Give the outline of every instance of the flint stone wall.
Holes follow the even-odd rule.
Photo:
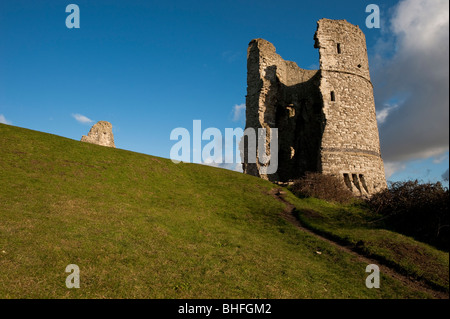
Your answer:
[[[80,141],[104,146],[111,147],[115,148],[114,138],[112,130],[112,124],[106,121],[100,121],[93,125],[89,132],[87,136],[83,135]]]
[[[261,39],[252,40],[248,47],[246,114],[246,128],[279,128],[278,172],[268,175],[260,174],[261,163],[248,163],[246,152],[248,146],[244,143],[244,158],[243,169],[245,173],[273,181],[287,182],[300,177],[306,172],[318,172],[338,176],[355,194],[370,195],[386,187],[383,163],[381,156],[372,85],[370,77],[365,37],[360,29],[344,20],[320,19],[314,36],[315,47],[319,49],[320,59],[320,70],[306,70],[299,68],[295,62],[285,61],[277,54],[274,46],[268,41]],[[266,143],[266,154],[270,156],[270,147],[268,137]]]

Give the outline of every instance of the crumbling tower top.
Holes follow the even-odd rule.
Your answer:
[[[320,69],[326,71],[333,71],[346,72],[361,76],[370,81],[369,65],[368,60],[365,35],[358,26],[352,24],[344,20],[338,20],[322,19],[317,22],[317,30],[314,36],[315,44],[315,48],[319,48],[320,62]]]

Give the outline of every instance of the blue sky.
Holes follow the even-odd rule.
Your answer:
[[[263,0],[221,1],[95,1],[71,0],[37,1],[10,0],[0,2],[0,122],[54,134],[78,140],[87,133],[92,124],[77,114],[93,121],[105,120],[113,123],[116,147],[167,158],[174,142],[169,139],[171,131],[178,126],[192,130],[192,120],[202,120],[202,128],[215,127],[224,132],[225,128],[245,127],[244,111],[235,114],[235,106],[245,104],[246,86],[246,50],[251,38],[263,38],[273,43],[282,57],[296,62],[303,68],[318,68],[318,51],[312,47],[316,23],[319,18],[344,19],[360,26],[366,36],[382,140],[382,150],[390,181],[410,178],[437,181],[448,168],[448,89],[434,87],[431,94],[411,73],[411,65],[424,65],[415,71],[430,82],[448,83],[448,61],[446,72],[442,73],[443,66],[436,59],[448,58],[448,1],[433,0],[379,1],[267,1]],[[411,21],[419,21],[418,31],[429,41],[439,42],[440,56],[425,56],[425,51],[412,45],[407,32],[415,27]],[[381,29],[365,28],[366,7],[370,3],[378,4],[381,10]],[[80,29],[67,29],[65,7],[72,2],[80,7]],[[432,107],[412,102],[427,99],[427,93],[436,96]],[[430,38],[428,33],[443,29],[446,25],[447,32]],[[437,13],[441,15],[438,25],[427,17]]]

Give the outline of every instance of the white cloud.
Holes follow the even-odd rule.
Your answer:
[[[445,154],[441,154],[441,155],[434,158],[433,161],[434,164],[439,164],[443,162],[444,160],[448,159],[448,154],[444,153]]]
[[[387,179],[395,173],[403,170],[406,168],[406,164],[403,162],[385,162],[384,165],[386,179]]]
[[[233,121],[235,121],[235,122],[240,120],[244,117],[245,113],[246,106],[245,103],[244,104],[234,105],[233,110]]]
[[[448,35],[449,15],[449,2],[446,0],[403,0],[398,5],[392,21],[392,30],[398,35],[402,37],[402,43],[403,49],[418,51],[424,51],[429,50],[435,45],[437,40],[439,40],[444,36]]]
[[[449,0],[403,0],[394,8],[394,12],[390,20],[391,39],[385,37],[390,33],[384,32],[384,38],[379,41],[375,49],[373,80],[375,92],[375,100],[382,105],[391,104],[393,100],[398,106],[393,113],[391,109],[381,109],[378,113],[378,120],[383,124],[380,128],[380,134],[382,154],[384,159],[389,162],[396,162],[441,155],[449,149],[449,72]]]
[[[3,114],[0,114],[0,123],[5,124],[11,125],[13,123],[9,121],[8,121]]]
[[[386,120],[389,115],[394,109],[398,107],[398,105],[395,105],[391,106],[387,105],[386,107],[381,110],[377,110],[376,115],[376,117],[378,124],[383,124]]]
[[[83,124],[93,123],[92,122],[94,121],[85,116],[80,114],[72,114],[72,117],[76,118],[74,119]]]

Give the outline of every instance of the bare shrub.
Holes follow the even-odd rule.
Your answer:
[[[334,176],[317,173],[307,172],[304,177],[295,181],[290,190],[299,197],[312,197],[340,203],[347,203],[354,199],[352,192],[345,186],[341,180]]]
[[[382,215],[383,217],[384,226],[406,235],[414,237],[419,240],[426,242],[444,250],[448,251],[449,243],[449,192],[448,188],[444,188],[441,183],[419,183],[416,179],[415,181],[397,182],[390,184],[389,188],[375,194],[367,201],[372,210]]]

